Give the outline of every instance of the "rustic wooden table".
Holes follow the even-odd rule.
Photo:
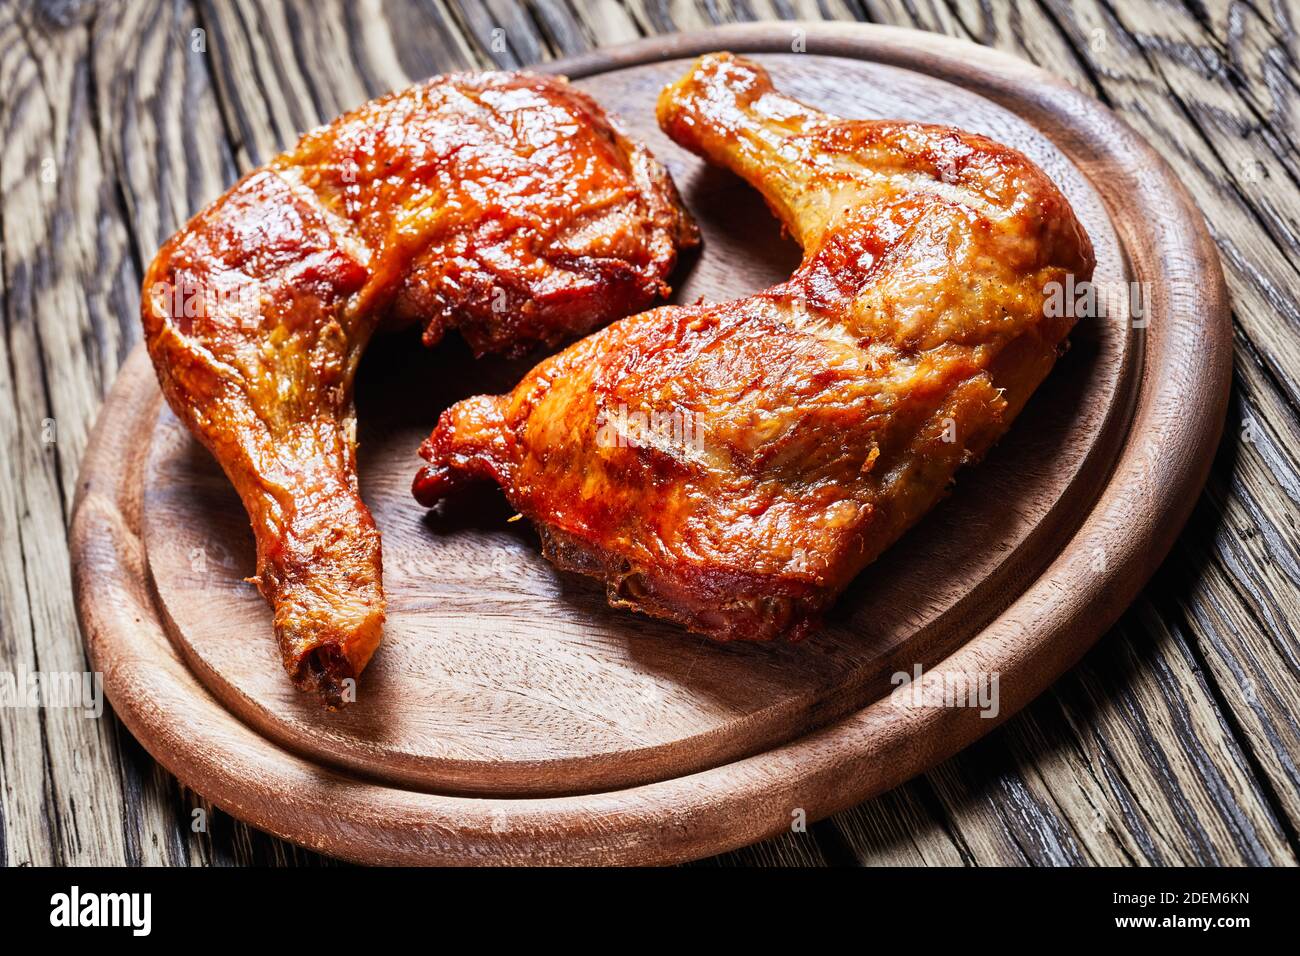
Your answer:
[[[274,0],[0,0],[0,310],[5,320],[0,349],[0,674],[86,669],[70,589],[66,529],[80,458],[101,400],[138,335],[141,270],[163,239],[237,177],[312,126],[381,91],[450,69],[518,66],[648,35],[752,19],[861,19],[938,31],[1006,49],[1048,68],[1113,108],[1164,154],[1196,196],[1220,247],[1234,303],[1237,373],[1229,421],[1210,482],[1174,552],[1130,612],[1083,662],[1032,706],[971,749],[903,787],[812,827],[711,861],[721,864],[1295,864],[1300,853],[1300,467],[1300,288],[1299,9],[1287,1],[1007,2],[1000,0],[707,0],[702,3],[599,0],[373,0],[281,3]],[[201,833],[193,825],[202,802],[152,762],[115,719],[85,720],[67,710],[0,707],[0,860],[10,864],[317,864],[330,862],[213,812]]]

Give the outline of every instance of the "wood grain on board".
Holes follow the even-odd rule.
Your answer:
[[[133,320],[141,264],[191,211],[306,127],[393,85],[442,70],[518,63],[723,20],[831,15],[918,27],[994,45],[1039,63],[1114,108],[1164,155],[1199,202],[1222,253],[1234,304],[1237,361],[1233,413],[1207,490],[1167,564],[1124,620],[1074,671],[1004,729],[915,782],[809,829],[731,856],[732,862],[1295,862],[1300,815],[1296,529],[1298,478],[1296,241],[1296,13],[1284,4],[844,3],[312,3],[0,3],[0,186],[3,190],[1,440],[9,451],[0,496],[4,533],[0,653],[10,670],[84,668],[71,602],[64,531],[85,436],[117,366],[138,336]],[[9,862],[301,862],[318,859],[215,813],[207,833],[192,832],[192,803],[112,720],[85,721],[60,711],[0,710],[0,855]]]

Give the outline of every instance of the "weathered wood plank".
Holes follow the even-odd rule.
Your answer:
[[[786,867],[823,867],[830,864],[814,830],[804,832],[784,834],[745,848],[697,862],[692,866],[719,867],[781,866]]]
[[[631,42],[643,36],[630,12],[616,0],[588,0],[590,2],[575,4],[575,13],[585,28],[588,38],[592,45],[604,45]]]
[[[0,350],[0,442],[6,450],[0,505],[4,526],[0,591],[4,670],[21,681],[31,674],[84,674],[88,669],[72,605],[65,529],[79,458],[101,397],[129,343],[129,314],[122,314],[133,281],[127,239],[113,181],[105,175],[94,119],[95,96],[87,59],[90,33],[87,11],[63,6],[16,7],[0,6],[0,127],[0,265],[5,333]],[[7,860],[16,863],[76,863],[95,860],[105,842],[120,856],[123,798],[112,721],[85,719],[77,710],[47,706],[0,709],[0,750],[4,762],[0,791]]]
[[[949,831],[932,789],[925,780],[917,780],[835,816],[828,824],[837,830],[848,849],[861,864],[873,866],[958,866],[970,864],[972,858],[969,849],[958,844]]]

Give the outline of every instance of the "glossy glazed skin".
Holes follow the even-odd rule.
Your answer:
[[[698,241],[666,174],[643,147],[628,140],[591,100],[559,78],[509,73],[446,76],[371,102],[302,138],[296,147],[243,179],[162,246],[145,279],[142,310],[147,346],[170,406],[221,463],[248,510],[257,541],[257,585],[274,607],[275,631],[292,681],[338,707],[380,640],[384,615],[379,531],[358,493],[352,382],[361,353],[376,326],[422,322],[427,345],[455,327],[477,352],[519,353],[565,341],[644,307],[665,293],[678,248]]]
[[[1081,282],[1093,272],[1092,246],[1061,193],[1025,156],[983,137],[950,128],[889,121],[842,121],[775,92],[763,68],[725,53],[702,57],[683,79],[663,90],[657,109],[661,127],[678,143],[754,184],[805,251],[801,266],[788,281],[746,298],[719,304],[660,308],[612,325],[537,366],[510,395],[469,399],[447,410],[421,452],[429,463],[417,476],[413,492],[430,505],[468,479],[499,482],[513,506],[539,526],[548,556],[559,566],[605,579],[611,604],[638,609],[724,641],[803,637],[849,581],[942,497],[960,466],[978,459],[1007,427],[1053,364],[1074,320],[1045,316],[1045,286],[1071,273]]]

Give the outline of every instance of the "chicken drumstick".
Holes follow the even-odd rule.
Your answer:
[[[658,100],[659,123],[676,142],[751,182],[804,249],[803,262],[790,280],[749,297],[714,305],[660,308],[611,325],[537,366],[509,396],[471,398],[448,409],[420,453],[429,463],[415,479],[414,494],[428,506],[468,479],[487,478],[500,484],[514,507],[538,525],[548,557],[561,567],[605,579],[610,603],[666,618],[721,640],[802,637],[851,579],[942,497],[959,466],[977,459],[1001,436],[1052,365],[1074,320],[1045,315],[1045,287],[1072,274],[1082,282],[1093,272],[1092,247],[1064,197],[1026,157],[979,135],[911,122],[843,120],[817,112],[775,91],[763,68],[725,53],[705,56]]]
[[[628,140],[590,99],[558,78],[521,74],[451,75],[378,99],[307,135],[291,150],[241,180],[163,246],[145,278],[142,311],[147,345],[169,405],[216,457],[235,486],[252,521],[257,545],[257,585],[274,607],[274,625],[288,673],[298,687],[317,691],[331,707],[344,702],[346,681],[361,673],[380,639],[384,611],[379,533],[357,490],[352,380],[361,354],[376,325],[422,321],[427,345],[456,327],[476,352],[520,353],[539,344],[552,345],[647,306],[662,293],[678,249],[697,240],[667,175],[643,147]]]

